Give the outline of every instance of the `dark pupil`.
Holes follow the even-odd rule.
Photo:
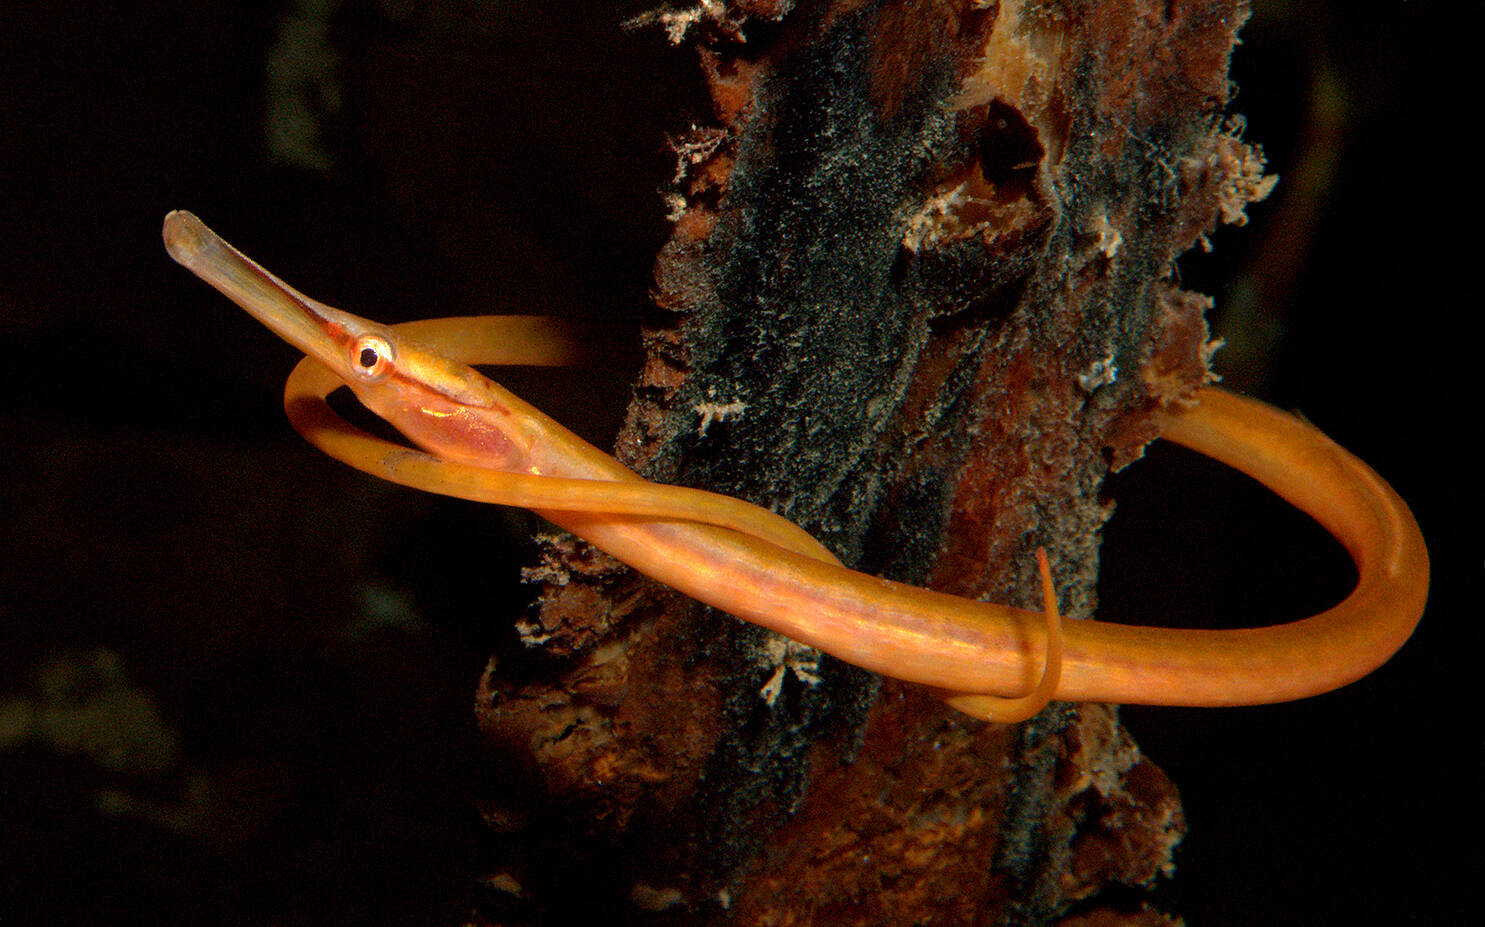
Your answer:
[[[363,368],[372,368],[378,362],[378,353],[373,349],[368,347],[362,349],[359,355],[359,361]]]

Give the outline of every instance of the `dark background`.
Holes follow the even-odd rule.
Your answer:
[[[650,263],[667,232],[658,191],[673,170],[663,136],[710,120],[691,52],[616,25],[645,4],[541,3],[226,4],[136,3],[134,11],[9,9],[0,30],[0,478],[0,922],[457,923],[479,891],[480,823],[463,783],[499,773],[474,761],[471,702],[479,672],[529,595],[517,582],[530,520],[381,485],[319,456],[283,423],[278,394],[295,352],[169,261],[158,242],[161,216],[183,206],[307,293],[380,319],[527,311],[635,323],[647,309]],[[1294,704],[1230,710],[1125,709],[1141,745],[1181,786],[1192,828],[1161,902],[1193,924],[1464,923],[1467,888],[1482,872],[1476,792],[1483,740],[1465,695],[1482,602],[1477,406],[1471,376],[1481,342],[1473,258],[1455,224],[1475,217],[1474,170],[1458,136],[1472,112],[1451,72],[1452,12],[1432,3],[1263,3],[1235,59],[1236,105],[1284,181],[1247,228],[1218,233],[1215,253],[1182,260],[1183,281],[1218,298],[1217,327],[1234,345],[1217,363],[1237,385],[1304,414],[1380,471],[1415,508],[1435,558],[1431,606],[1414,640],[1384,669],[1338,693]],[[1130,622],[1241,626],[1291,620],[1338,600],[1352,579],[1344,553],[1317,528],[1240,477],[1174,448],[1160,447],[1110,483],[1119,508],[1104,545],[1102,613]],[[514,389],[600,440],[623,413],[626,377],[546,371],[506,377]]]

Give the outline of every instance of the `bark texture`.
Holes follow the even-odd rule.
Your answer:
[[[1099,486],[1155,436],[1148,413],[1207,378],[1206,299],[1173,283],[1172,260],[1267,191],[1260,158],[1228,121],[1227,61],[1246,10],[1239,0],[1017,0],[973,2],[755,0],[657,12],[649,20],[698,47],[717,120],[675,139],[674,234],[657,262],[656,316],[646,335],[647,358],[617,453],[652,479],[708,488],[773,508],[807,528],[856,569],[953,593],[1036,607],[1033,548],[1048,547],[1066,615],[1091,618],[1100,529],[1110,512]],[[525,632],[534,654],[519,667],[492,664],[479,695],[479,721],[498,768],[487,787],[489,923],[534,924],[590,915],[624,923],[829,924],[1165,924],[1131,891],[1105,902],[1111,886],[1148,887],[1166,872],[1184,827],[1176,789],[1122,732],[1110,707],[1056,705],[1023,726],[968,721],[916,688],[879,679],[684,599],[577,544],[555,541],[539,573],[548,583]]]

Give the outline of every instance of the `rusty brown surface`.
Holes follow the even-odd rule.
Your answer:
[[[1100,530],[1111,509],[1099,489],[1110,467],[1128,463],[1154,435],[1147,413],[1205,380],[1210,349],[1199,297],[1172,281],[1172,260],[1266,191],[1261,159],[1226,122],[1227,59],[1246,9],[1238,0],[958,3],[857,2],[697,6],[682,32],[698,43],[718,122],[675,138],[674,234],[656,264],[656,318],[618,454],[653,479],[711,488],[773,508],[809,529],[855,568],[968,596],[1033,605],[1032,548],[1051,551],[1065,613],[1090,618]],[[620,910],[626,922],[758,924],[1043,923],[1083,902],[1079,923],[1161,923],[1155,912],[1124,916],[1096,901],[1110,885],[1148,887],[1167,871],[1184,826],[1175,789],[1100,706],[1056,706],[1021,728],[971,723],[916,689],[882,681],[690,603],[580,549],[558,544],[542,568],[544,602],[523,633],[538,655],[518,672],[493,663],[478,696],[481,728],[503,762],[520,771],[488,796],[491,884],[514,885],[489,903],[491,923],[536,923],[553,915]],[[734,403],[744,413],[702,425],[706,405]]]

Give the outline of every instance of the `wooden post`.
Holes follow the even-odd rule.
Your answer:
[[[1202,315],[1208,301],[1172,280],[1172,260],[1268,191],[1261,160],[1228,118],[1228,59],[1247,6],[1239,0],[1110,0],[911,2],[907,0],[740,0],[651,15],[675,40],[695,43],[715,102],[716,122],[675,139],[674,234],[656,264],[658,322],[646,334],[647,359],[617,452],[652,479],[708,488],[773,508],[810,530],[854,568],[962,595],[1037,607],[1033,548],[1051,551],[1065,614],[1091,619],[1100,528],[1110,513],[1099,486],[1155,436],[1147,413],[1205,379],[1211,349]],[[579,546],[558,542],[549,547],[543,608],[524,633],[540,644],[541,663],[521,675],[493,666],[480,690],[480,725],[500,765],[485,807],[492,829],[488,923],[604,922],[758,924],[1041,924],[1118,884],[1143,890],[1167,870],[1184,825],[1175,788],[1121,730],[1112,707],[1055,705],[1024,726],[981,724],[958,715],[921,690],[859,671],[684,599]],[[1163,914],[1141,912],[1073,923],[1166,924]]]

